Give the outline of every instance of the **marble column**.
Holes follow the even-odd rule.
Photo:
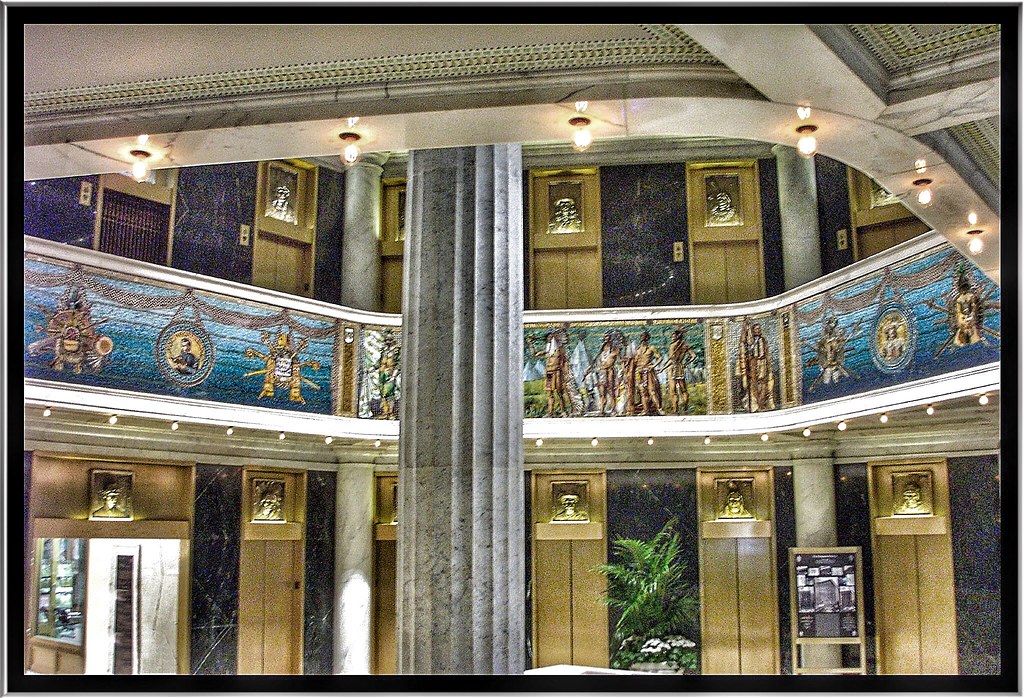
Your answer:
[[[340,303],[345,306],[364,310],[379,311],[381,307],[381,268],[380,245],[382,181],[383,165],[389,157],[389,153],[368,153],[347,170],[345,178],[343,229],[341,260],[341,280]]]
[[[835,547],[837,542],[834,466],[830,460],[796,463],[793,467],[793,477],[796,547]],[[802,649],[802,667],[837,668],[842,664],[840,647],[836,645],[804,645]]]
[[[795,148],[778,144],[771,147],[776,158],[781,224],[784,283],[784,289],[788,290],[818,278],[822,275],[822,269],[814,159],[801,157]]]
[[[371,670],[371,623],[373,492],[374,486],[373,465],[366,463],[345,463],[339,468],[336,489],[334,659],[334,674],[369,674]]]
[[[398,665],[401,674],[519,674],[525,670],[525,634],[523,468],[522,321],[523,295],[521,146],[509,144],[411,151],[408,167],[409,216],[405,252],[402,397],[400,402],[398,573]]]

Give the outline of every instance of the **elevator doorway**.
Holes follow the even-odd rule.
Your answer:
[[[243,512],[239,586],[238,674],[302,674],[302,642],[304,535],[306,474],[246,469],[243,473]]]
[[[710,469],[698,469],[699,569],[701,596],[702,674],[778,674],[780,670],[778,595],[776,577],[773,474],[771,468],[747,469]]]
[[[605,578],[593,569],[607,560],[606,505],[606,478],[604,472],[547,472],[533,474],[532,485],[533,538],[532,551],[534,667],[566,664],[607,668],[609,660],[609,632],[607,607],[601,600],[606,588]]]
[[[397,498],[398,476],[391,474],[375,476],[375,504],[373,554],[372,631],[372,673],[377,674],[397,674]]]

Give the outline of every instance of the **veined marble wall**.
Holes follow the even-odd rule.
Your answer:
[[[307,475],[304,573],[303,670],[304,674],[332,674],[334,633],[335,527],[335,513],[336,473],[330,471],[308,470]]]
[[[238,640],[238,611],[241,529],[241,469],[236,467],[198,464],[195,469],[195,505],[191,555],[192,561],[191,584],[191,673],[224,675],[237,674]]]
[[[31,181],[24,182],[24,234],[84,248],[92,248],[96,216],[96,196],[99,184],[99,176],[92,176]],[[88,203],[80,203],[83,182],[90,188]]]

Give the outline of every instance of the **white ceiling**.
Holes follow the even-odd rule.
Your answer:
[[[966,250],[967,212],[977,212],[987,245],[975,261],[991,277],[999,281],[999,205],[969,170],[916,135],[999,116],[998,51],[965,42],[961,57],[956,37],[972,35],[944,28],[945,43],[928,49],[942,54],[945,74],[932,61],[916,83],[902,73],[899,91],[882,90],[864,67],[866,48],[844,25],[831,25],[833,36],[805,25],[477,24],[356,24],[146,25],[74,23],[76,11],[63,8],[57,18],[68,24],[9,23],[8,32],[24,31],[25,179],[124,171],[134,136],[145,131],[163,151],[162,167],[293,157],[335,156],[346,116],[359,115],[364,148],[389,151],[507,142],[538,143],[568,140],[574,99],[588,98],[595,137],[717,136],[795,145],[796,104],[812,104],[820,152],[866,172],[894,192],[908,195],[907,206],[956,245]],[[925,210],[913,201],[913,161],[923,157],[928,160],[937,202]],[[932,36],[919,29],[892,36]]]

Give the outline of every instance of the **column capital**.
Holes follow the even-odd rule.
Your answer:
[[[377,151],[373,152],[364,153],[360,159],[354,164],[349,166],[349,169],[354,169],[362,167],[369,168],[374,167],[382,172],[383,166],[390,157],[390,152],[386,151]]]

